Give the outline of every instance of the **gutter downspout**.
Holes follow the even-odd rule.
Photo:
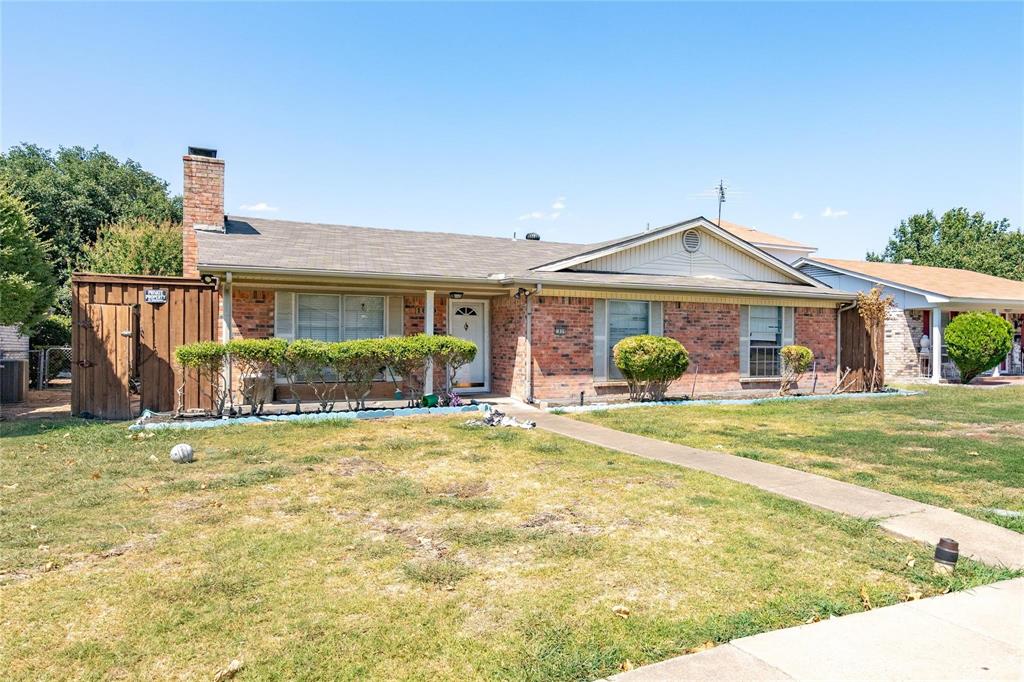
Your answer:
[[[532,296],[540,292],[543,286],[538,283],[533,291],[525,293],[526,303],[526,326],[525,330],[526,342],[526,365],[525,369],[526,377],[526,392],[525,401],[529,404],[534,404],[534,391],[532,365]]]
[[[841,364],[841,350],[842,346],[841,339],[841,314],[846,311],[856,308],[857,303],[855,302],[844,306],[840,306],[837,311],[836,340],[836,381],[837,385],[840,380],[842,371]]]

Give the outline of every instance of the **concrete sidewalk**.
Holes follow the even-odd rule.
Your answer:
[[[1024,680],[1024,577],[970,590],[887,607],[797,627],[742,638],[707,651],[679,657],[610,677],[616,682],[646,682],[676,680],[860,680]]]
[[[647,458],[708,472],[823,509],[857,517],[878,519],[881,527],[895,535],[934,546],[941,537],[951,537],[959,541],[960,553],[987,564],[1024,570],[1024,535],[945,509],[831,479],[818,475],[720,452],[707,451],[627,433],[561,416],[509,401],[501,403],[498,408],[517,417],[535,420],[539,428],[596,445]]]

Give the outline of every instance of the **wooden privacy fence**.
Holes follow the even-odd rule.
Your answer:
[[[74,415],[113,419],[127,419],[138,415],[142,409],[169,411],[177,407],[177,391],[185,381],[173,358],[174,348],[185,343],[218,340],[220,295],[216,285],[186,278],[83,274],[79,273],[72,277],[72,411]],[[183,396],[185,408],[209,408],[206,387],[190,380]]]
[[[843,386],[852,391],[866,391],[870,384],[871,373],[877,357],[877,368],[875,368],[875,388],[881,387],[884,382],[884,323],[879,323],[876,335],[876,347],[872,347],[871,334],[857,307],[840,312],[840,355],[839,370],[840,378],[848,368],[849,372],[843,381]]]

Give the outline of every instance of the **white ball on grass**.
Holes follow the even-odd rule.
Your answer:
[[[170,459],[175,463],[191,463],[194,459],[194,453],[193,449],[189,444],[181,443],[172,448],[170,454]]]

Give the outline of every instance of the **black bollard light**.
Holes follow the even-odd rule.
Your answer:
[[[935,550],[934,559],[934,571],[941,573],[952,573],[954,570],[959,557],[959,549],[958,542],[950,538],[941,538]]]

